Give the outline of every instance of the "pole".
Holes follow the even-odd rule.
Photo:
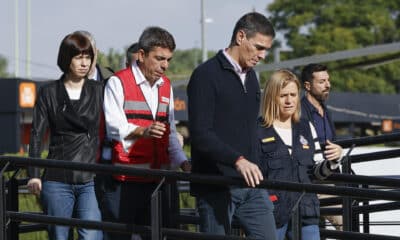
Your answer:
[[[206,25],[204,6],[204,0],[201,0],[201,38],[202,56],[202,62],[205,62],[207,59],[207,53],[205,37],[205,23]]]
[[[26,77],[29,79],[31,76],[31,71],[30,67],[31,57],[31,20],[30,22],[31,16],[31,0],[27,0],[27,16],[26,20],[27,30],[26,36],[27,34],[26,41]]]
[[[151,198],[151,240],[161,240],[162,238],[162,229],[161,231],[162,223],[162,208],[161,203],[162,199],[161,192],[160,188],[161,188],[165,181],[165,177],[163,178],[162,178],[160,182],[156,188],[153,192]]]
[[[6,221],[7,223],[6,216],[6,209],[5,203],[6,199],[5,194],[6,194],[5,187],[5,180],[3,175],[1,175],[0,178],[0,240],[5,240],[6,238]]]
[[[15,47],[14,51],[15,57],[15,77],[19,77],[19,41],[18,18],[18,4],[19,0],[15,0],[15,27],[14,31],[15,41],[14,45]]]
[[[3,165],[0,167],[2,167],[0,171],[0,240],[6,240],[6,235],[7,229],[6,224],[7,226],[6,207],[6,199],[5,182],[4,173],[10,164],[8,161]]]
[[[274,63],[276,63],[280,62],[280,48],[276,47],[278,48],[274,48],[273,52],[274,58]]]
[[[343,221],[343,230],[346,231],[352,231],[352,217],[353,213],[352,208],[352,199],[350,196],[346,196],[343,200],[343,215],[342,213]],[[354,149],[355,145],[356,144],[353,144],[348,151],[342,162],[342,169],[343,173],[350,174],[351,172],[351,159],[350,154],[353,149]],[[346,187],[352,187],[352,185],[350,184],[345,184]]]
[[[370,213],[366,211],[364,212],[363,213],[363,233],[370,233]],[[366,198],[363,202],[363,206],[368,206],[369,204],[369,200],[367,199]],[[365,184],[364,183],[363,188],[369,188],[369,186]]]
[[[299,205],[306,192],[303,191],[299,197],[298,198],[295,204],[291,210],[291,214],[292,232],[292,238],[295,240],[299,240],[303,239],[301,237],[302,222],[301,217],[299,206]]]

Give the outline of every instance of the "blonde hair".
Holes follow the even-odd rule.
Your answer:
[[[281,69],[275,71],[270,77],[268,81],[266,82],[263,93],[263,97],[261,105],[261,116],[263,119],[263,126],[268,127],[272,126],[274,120],[280,118],[279,107],[279,102],[280,94],[281,90],[287,86],[290,82],[294,82],[298,89],[298,98],[300,98],[300,83],[296,75],[290,71],[286,69]],[[300,99],[298,99],[295,113],[292,116],[292,122],[299,122],[300,118]]]

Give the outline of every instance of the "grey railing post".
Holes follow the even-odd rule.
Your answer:
[[[368,211],[364,211],[362,212],[363,216],[363,233],[370,233],[370,215]],[[363,206],[368,206],[369,204],[369,200],[367,199],[366,198],[363,202]],[[364,184],[363,187],[364,188],[368,189],[369,187],[368,185]]]
[[[9,162],[7,162],[2,168],[0,172],[0,240],[6,240],[7,219],[6,216],[6,199],[5,182],[4,173],[8,166],[9,166]]]
[[[301,240],[301,231],[302,225],[301,216],[300,212],[299,205],[306,192],[303,191],[302,193],[297,200],[291,211],[291,219],[292,229],[293,239],[296,240]]]
[[[9,211],[19,212],[18,189],[18,181],[16,178],[19,173],[20,173],[20,169],[19,169],[14,172],[13,176],[9,179],[8,184],[7,205],[6,210]],[[19,240],[19,222],[15,221],[11,221],[8,226],[7,239],[14,240]]]
[[[162,238],[162,233],[161,229],[162,225],[162,207],[161,202],[162,198],[160,189],[163,184],[165,180],[165,176],[164,178],[162,178],[160,182],[156,188],[153,192],[151,198],[151,239],[154,240],[161,240]]]
[[[6,230],[6,221],[5,198],[6,200],[5,193],[5,189],[4,176],[0,176],[0,195],[1,197],[0,202],[0,240],[5,240]]]
[[[352,231],[352,198],[350,197],[344,197],[343,202],[343,230],[346,231]],[[353,149],[356,146],[353,144],[347,153],[342,164],[342,169],[343,173],[350,174],[351,172],[351,160],[350,153]],[[351,185],[352,184],[347,184],[344,186],[350,187]]]

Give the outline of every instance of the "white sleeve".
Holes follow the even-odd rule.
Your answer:
[[[326,178],[330,175],[332,174],[332,170],[334,170],[339,167],[339,164],[334,161],[329,161],[325,159],[319,142],[317,133],[312,123],[310,122],[309,122],[313,140],[314,142],[315,150],[314,157],[314,161],[316,165],[314,167],[314,174],[316,178],[322,180]]]
[[[171,163],[171,169],[175,169],[179,168],[182,163],[187,160],[185,153],[184,153],[180,144],[177,137],[176,132],[174,113],[174,100],[172,87],[171,86],[170,100],[169,107],[170,105],[169,112],[169,122],[170,126],[169,145],[169,155]]]
[[[314,161],[317,163],[323,162],[324,158],[321,148],[316,131],[314,126],[310,121],[309,123],[311,131],[312,135],[312,136],[314,143],[315,150],[314,157]]]
[[[312,123],[310,122],[309,121],[312,134],[315,144],[316,153],[314,156],[314,161],[317,162],[317,163],[322,161],[325,160],[322,150],[320,146],[317,134],[315,129]],[[329,161],[329,167],[331,170],[335,170],[336,169],[340,166],[340,162],[343,156],[341,156],[338,160],[334,161]]]
[[[138,127],[138,126],[130,123],[129,124],[124,111],[124,93],[123,88],[121,82],[118,77],[112,76],[107,82],[104,93],[104,113],[106,122],[107,138],[122,142],[124,150],[127,151],[134,142],[134,140],[125,140],[123,139]]]

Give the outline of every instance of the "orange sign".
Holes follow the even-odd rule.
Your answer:
[[[33,108],[36,98],[36,86],[34,83],[28,82],[21,82],[19,86],[19,103],[20,107],[25,108]]]
[[[393,131],[393,121],[389,119],[384,119],[386,120],[382,120],[382,131],[385,132],[389,132]]]
[[[174,109],[177,111],[182,111],[186,110],[186,105],[185,101],[178,98],[175,98],[174,101]]]

